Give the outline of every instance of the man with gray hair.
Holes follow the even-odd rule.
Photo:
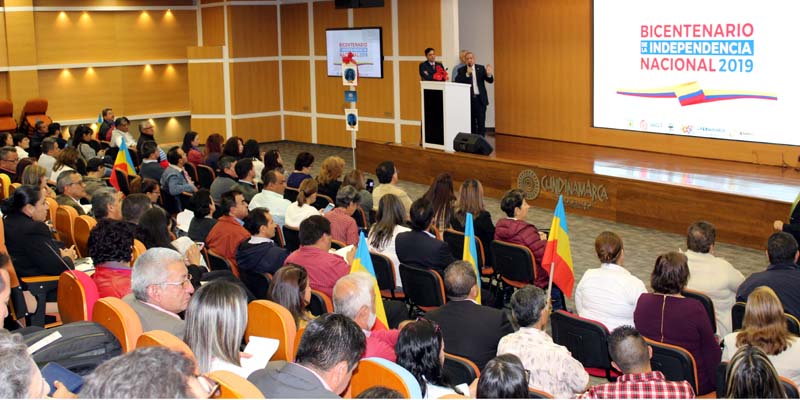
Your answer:
[[[180,338],[184,336],[185,322],[177,315],[187,308],[191,295],[194,291],[183,256],[175,250],[163,248],[151,248],[136,259],[133,269],[131,280],[132,293],[122,299],[133,308],[141,320],[143,331],[164,330]]]
[[[100,219],[107,218],[115,220],[122,220],[122,200],[123,194],[110,187],[99,189],[92,198],[92,213],[95,219],[99,221]]]
[[[394,350],[400,331],[396,329],[388,330],[383,329],[372,331],[376,321],[376,314],[374,285],[375,279],[367,272],[355,272],[344,276],[338,280],[333,289],[333,296],[334,312],[341,314],[351,319],[359,326],[366,336],[366,349],[361,358],[374,357],[380,357],[395,362],[397,357]]]
[[[61,173],[57,178],[57,183],[56,187],[58,195],[56,200],[59,205],[69,206],[75,209],[79,215],[85,215],[86,213],[80,203],[80,199],[86,197],[85,185],[82,177],[77,171],[69,170]]]
[[[0,148],[0,173],[4,174],[8,176],[11,182],[15,181],[17,164],[19,163],[19,155],[16,148],[12,146],[4,146]]]
[[[589,376],[580,362],[574,359],[567,348],[554,343],[552,339],[545,331],[549,319],[550,307],[547,293],[542,289],[532,285],[528,285],[518,290],[512,295],[511,302],[512,315],[520,327],[519,331],[501,338],[497,348],[497,354],[513,354],[520,358],[525,368],[530,371],[528,385],[545,391],[557,398],[574,398],[575,394],[584,392],[589,382]]]
[[[357,245],[359,240],[359,230],[355,220],[352,216],[360,204],[360,193],[351,185],[341,186],[337,193],[335,201],[335,208],[324,215],[331,223],[331,233],[332,239],[340,241],[348,245]]]
[[[12,333],[0,328],[0,383],[0,398],[9,399],[38,398],[45,398],[49,391],[49,386],[42,376],[39,370],[28,353],[28,349],[23,340],[21,335]]]

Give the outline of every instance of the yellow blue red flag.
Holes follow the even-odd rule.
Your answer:
[[[360,236],[357,250],[351,266],[350,272],[367,272],[373,277],[374,281],[375,302],[376,318],[382,323],[384,327],[389,327],[380,291],[369,251],[366,238],[363,232],[360,232]]]
[[[133,165],[133,162],[124,139],[123,137],[113,165],[113,170],[119,170],[126,173],[128,175],[137,175],[136,171]],[[121,190],[119,184],[116,174],[112,171],[109,181],[118,191]]]
[[[462,259],[472,264],[475,269],[477,281],[477,288],[478,288],[476,300],[477,304],[481,304],[481,275],[478,269],[476,245],[473,223],[473,215],[467,212],[466,217],[464,237],[464,247]]]
[[[542,260],[542,267],[546,270],[551,271],[552,281],[566,296],[571,298],[573,293],[574,276],[573,265],[569,241],[569,234],[563,202],[563,196],[559,196],[559,199],[554,214],[545,251]]]

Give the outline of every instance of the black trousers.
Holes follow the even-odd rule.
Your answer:
[[[487,106],[482,103],[479,96],[471,96],[471,132],[478,135],[485,136],[485,126],[486,112]]]

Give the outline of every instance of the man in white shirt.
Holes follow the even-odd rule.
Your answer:
[[[386,194],[393,194],[398,197],[403,204],[407,217],[411,207],[412,201],[408,195],[404,190],[397,186],[398,180],[398,173],[392,161],[383,161],[376,169],[376,175],[380,184],[373,190],[373,210],[377,211],[382,196]]]
[[[286,179],[283,173],[278,170],[263,170],[261,178],[264,186],[261,192],[255,195],[249,203],[249,211],[261,207],[268,209],[275,223],[282,227],[284,223],[286,211],[291,202],[283,197],[286,186]]]
[[[130,122],[126,117],[121,117],[116,119],[115,124],[115,128],[112,133],[110,144],[111,147],[115,147],[119,148],[123,139],[125,140],[128,149],[136,149],[137,142],[129,132],[129,128]]]
[[[711,298],[714,307],[717,331],[717,335],[723,337],[732,331],[731,310],[736,298],[737,289],[744,280],[743,274],[737,270],[726,260],[714,255],[716,233],[714,225],[705,221],[697,221],[690,226],[687,233],[687,249],[685,253],[687,257],[690,276],[687,288],[701,292]]]
[[[51,177],[53,169],[56,162],[55,157],[59,154],[60,150],[58,147],[57,142],[55,138],[48,138],[43,140],[41,145],[42,147],[42,152],[38,160],[38,165],[44,167],[46,171],[46,175],[49,180],[54,180],[58,177]]]

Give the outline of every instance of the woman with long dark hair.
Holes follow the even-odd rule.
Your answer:
[[[423,397],[427,399],[435,399],[448,394],[468,394],[468,387],[463,383],[457,386],[451,385],[444,373],[444,342],[440,327],[434,322],[422,319],[408,324],[400,331],[395,348],[398,364],[408,370],[416,379],[420,385]]]
[[[481,372],[477,385],[477,389],[476,398],[517,398],[519,399],[528,397],[528,376],[529,372],[525,370],[522,362],[516,355],[510,354],[502,354],[489,361]]]
[[[452,176],[446,172],[438,175],[423,197],[429,200],[433,206],[434,212],[433,225],[440,231],[446,230],[450,225],[450,221],[453,214],[453,208],[456,198],[454,192]]]
[[[203,163],[211,168],[216,171],[218,168],[218,161],[222,154],[222,146],[224,141],[224,137],[217,133],[213,133],[207,137],[204,148],[204,158]]]
[[[223,156],[228,156],[233,157],[237,160],[241,159],[244,148],[243,140],[237,136],[232,136],[226,141],[222,151]]]
[[[470,212],[473,216],[473,225],[475,237],[479,238],[483,247],[485,260],[492,260],[490,241],[494,240],[495,231],[495,227],[490,213],[486,210],[483,198],[484,194],[480,181],[473,179],[467,179],[461,185],[460,192],[450,223],[453,229],[464,232],[466,221],[466,214]]]
[[[267,295],[268,300],[272,301],[281,305],[287,309],[292,314],[297,328],[304,328],[314,317],[307,309],[311,299],[311,289],[309,283],[307,271],[301,266],[289,263],[277,270],[270,283]]]
[[[72,139],[72,146],[78,150],[80,157],[84,159],[87,162],[93,158],[104,156],[105,150],[96,151],[90,144],[92,138],[93,132],[91,128],[82,124],[75,128]]]
[[[398,197],[392,194],[385,194],[380,200],[375,224],[370,228],[368,242],[371,251],[375,251],[384,255],[392,261],[394,269],[396,283],[398,287],[402,287],[399,271],[399,260],[396,251],[395,244],[395,240],[398,234],[411,231],[411,229],[403,225],[405,221],[405,217],[407,213],[402,203]]]
[[[162,247],[178,251],[188,260],[191,265],[206,266],[205,261],[200,255],[200,251],[196,244],[188,237],[181,237],[173,240],[174,221],[169,216],[166,211],[159,207],[153,207],[145,212],[140,218],[135,231],[135,238],[143,243],[147,249],[155,247]]]
[[[193,131],[187,131],[184,136],[181,148],[187,156],[187,160],[192,163],[196,165],[203,163],[203,157],[199,149],[199,144],[198,133]]]
[[[264,169],[268,171],[275,169],[279,169],[283,172],[284,166],[280,151],[277,149],[270,149],[264,154],[264,158],[263,160],[265,165]]]
[[[262,159],[261,155],[260,146],[258,142],[253,139],[249,139],[244,143],[242,157],[244,159],[248,159],[252,160],[254,172],[255,172],[255,182],[260,183],[261,179],[262,172],[265,167],[265,163]]]
[[[777,371],[762,350],[755,346],[745,345],[736,352],[728,365],[726,373],[727,377],[725,394],[725,398],[762,398],[766,399],[777,398],[787,398]]]
[[[297,155],[294,166],[294,170],[287,178],[287,187],[298,188],[304,179],[313,178],[310,174],[311,167],[315,159],[314,155],[308,152],[302,152]]]
[[[218,221],[212,217],[217,209],[208,189],[199,189],[192,197],[190,201],[194,214],[189,226],[188,235],[193,241],[201,242],[205,242],[208,234]]]

